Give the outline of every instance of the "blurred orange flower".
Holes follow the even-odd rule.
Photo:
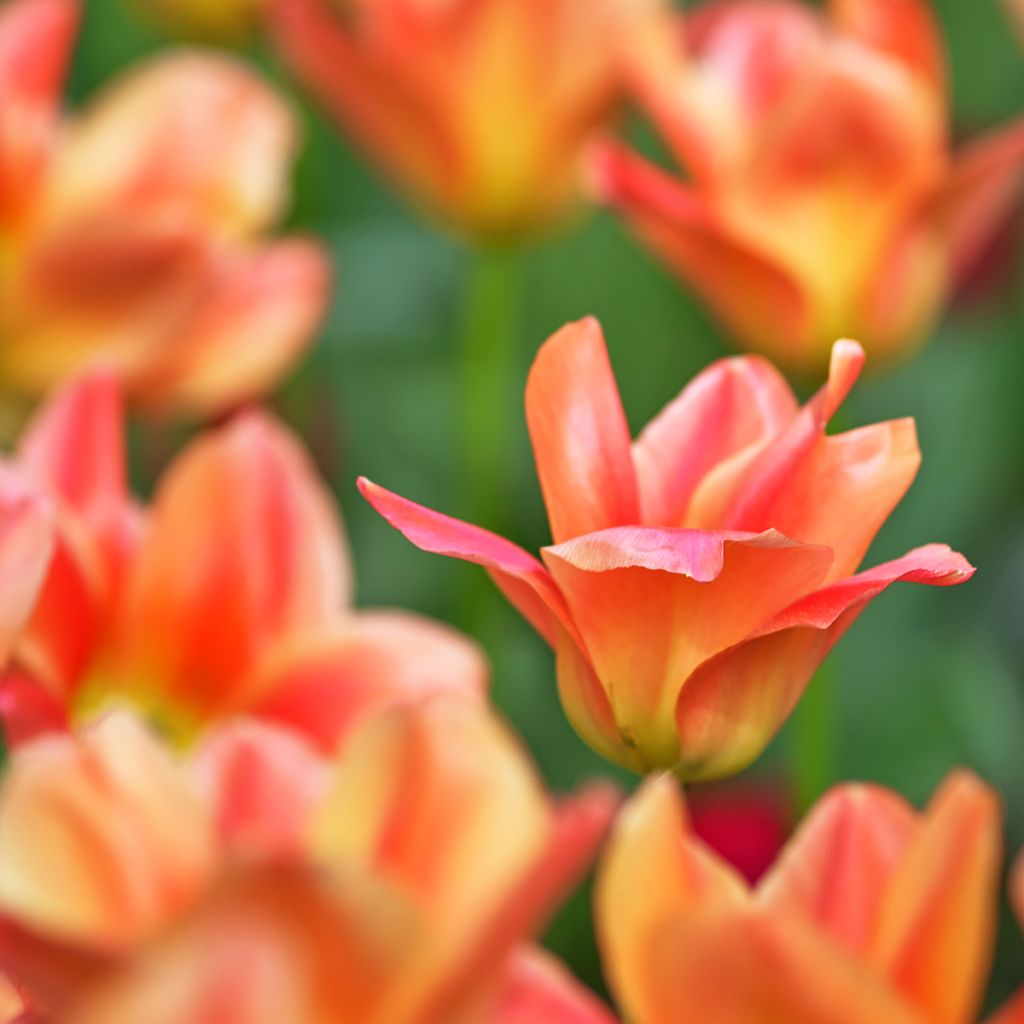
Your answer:
[[[996,795],[971,774],[953,774],[920,815],[893,792],[864,784],[839,786],[820,801],[765,879],[754,890],[693,836],[677,786],[666,777],[650,781],[621,815],[599,874],[596,902],[599,936],[609,980],[624,1012],[636,1024],[668,1024],[684,1019],[716,1024],[781,1021],[791,1024],[966,1024],[979,1010],[995,940],[1001,849],[1001,815]]]
[[[94,714],[112,703],[128,701],[177,740],[186,742],[215,720],[243,712],[287,722],[328,751],[368,711],[440,690],[482,697],[487,683],[487,666],[476,645],[448,627],[400,611],[352,611],[350,569],[343,531],[327,492],[296,440],[281,426],[257,412],[245,414],[196,440],[174,461],[158,487],[151,509],[141,510],[127,492],[119,390],[113,377],[98,373],[69,385],[42,409],[23,437],[16,458],[17,468],[48,496],[56,508],[56,544],[43,588],[0,687],[0,716],[14,741]]]
[[[8,0],[0,6],[0,240],[0,382],[36,394],[91,364],[104,363],[119,371],[133,399],[154,410],[173,408],[204,413],[236,404],[273,386],[311,340],[324,312],[328,294],[328,267],[320,245],[292,238],[266,242],[263,237],[285,207],[296,131],[291,113],[269,88],[240,64],[223,57],[193,51],[156,57],[115,81],[75,117],[61,118],[59,102],[79,9],[75,0]]]
[[[579,199],[578,164],[582,147],[598,128],[606,125],[621,91],[619,45],[623,35],[657,0],[270,0],[271,29],[295,73],[360,144],[420,204],[459,229],[483,240],[507,240],[543,229],[573,208]]]
[[[1019,193],[1024,163],[1024,120],[952,154],[945,64],[939,28],[926,0],[829,0],[823,13],[798,0],[729,0],[704,6],[636,36],[630,71],[635,94],[688,176],[684,184],[616,142],[600,147],[592,164],[595,187],[604,200],[620,210],[642,239],[699,293],[741,343],[801,372],[821,373],[833,341],[841,336],[861,339],[877,365],[905,353],[924,339],[949,289],[979,255]]]
[[[77,735],[45,738],[21,748],[0,794],[0,969],[22,989],[32,1009],[60,1022],[164,1021],[303,1022],[513,1024],[515,1001],[561,1000],[563,1006],[579,1007],[581,1024],[607,1024],[608,1014],[566,975],[522,945],[586,868],[614,810],[614,795],[595,788],[554,807],[517,743],[482,705],[456,698],[434,699],[382,715],[361,728],[336,766],[329,767],[295,734],[244,721],[220,731],[186,768],[176,764],[138,721],[120,712]]]
[[[542,552],[543,564],[501,537],[423,508],[363,480],[362,493],[383,516],[418,547],[484,565],[505,595],[557,651],[559,694],[575,729],[600,753],[636,771],[672,768],[688,780],[735,773],[759,755],[788,715],[823,658],[871,600],[898,580],[944,586],[965,582],[974,572],[966,560],[943,545],[928,545],[865,572],[855,573],[875,535],[910,486],[921,460],[912,420],[890,421],[832,436],[825,428],[857,379],[865,354],[853,341],[835,345],[829,380],[802,410],[779,372],[757,356],[719,361],[699,376],[632,443],[600,327],[588,319],[565,327],[542,347],[531,370],[526,393],[527,419],[554,542]]]

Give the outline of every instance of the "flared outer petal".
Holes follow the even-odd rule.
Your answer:
[[[643,523],[652,526],[684,526],[691,496],[702,478],[716,465],[756,444],[767,442],[790,424],[797,412],[796,401],[784,378],[770,363],[757,357],[742,357],[718,361],[699,375],[646,427],[632,447],[639,487]]]
[[[680,749],[674,712],[681,690],[685,693],[688,677],[703,661],[760,631],[780,611],[821,584],[833,558],[827,549],[799,544],[771,531],[757,535],[633,527],[602,531],[544,550],[544,559],[568,603],[596,673],[608,697],[622,739],[649,768],[670,768],[690,753]]]
[[[115,950],[137,941],[189,905],[207,884],[214,865],[213,833],[203,807],[176,764],[137,720],[122,713],[108,718],[77,736],[47,738],[20,749],[0,793],[0,917],[59,940],[82,943],[98,950]]]
[[[78,117],[62,143],[47,197],[48,216],[54,221],[111,207],[129,206],[140,217],[168,218],[201,228],[216,237],[246,237],[277,221],[287,198],[287,176],[295,144],[295,125],[290,111],[268,86],[241,64],[226,57],[194,51],[155,57],[119,78]]]
[[[736,335],[765,352],[790,361],[816,357],[810,299],[798,281],[783,266],[725,230],[703,198],[639,156],[609,142],[593,150],[590,172],[593,187],[600,201],[617,209],[635,231],[676,273],[693,286]]]
[[[190,773],[207,804],[228,854],[239,859],[295,859],[305,850],[305,837],[316,807],[327,789],[328,764],[301,736],[288,729],[245,719],[227,724],[211,733],[191,758]]]
[[[451,693],[471,699],[485,698],[490,670],[482,651],[473,641],[448,626],[404,612],[374,611],[353,614],[331,629],[311,634],[302,634],[270,654],[258,669],[254,690],[262,695],[253,703],[252,714],[290,726],[327,753],[335,751],[357,725],[370,716],[392,706],[420,700],[435,693]]]
[[[68,732],[70,724],[66,702],[47,687],[15,668],[9,668],[0,674],[0,721],[2,725],[4,742],[8,750],[19,747],[47,734]]]
[[[871,964],[930,1022],[952,1024],[975,1018],[982,997],[994,948],[1002,851],[1002,815],[997,795],[977,778],[964,772],[953,775],[936,794],[918,831],[889,881],[870,953]]]
[[[556,644],[560,627],[575,639],[578,635],[562,595],[542,564],[522,549],[497,535],[416,504],[361,477],[358,483],[361,494],[386,520],[416,546],[426,551],[457,558],[483,566],[507,598],[550,645]]]
[[[190,321],[133,376],[129,384],[133,397],[147,408],[159,410],[169,407],[204,414],[232,407],[265,393],[291,367],[312,340],[326,310],[330,285],[330,273],[325,250],[311,241],[289,240],[228,257]]]
[[[563,965],[550,956],[535,948],[524,947],[512,957],[506,971],[497,1008],[492,1018],[494,1024],[614,1024],[615,1019],[607,1008],[572,977]]]
[[[898,581],[947,586],[966,582],[975,571],[963,557],[942,545],[930,545],[911,552],[902,558],[831,585],[800,600],[773,619],[760,634],[709,659],[690,676],[679,697],[675,712],[683,761],[678,770],[690,778],[712,778],[738,771],[758,756],[790,712],[823,659],[872,599]]]
[[[0,114],[0,227],[13,227],[28,213],[28,205],[41,184],[58,124],[61,94],[79,17],[79,4],[74,0],[10,0],[0,12],[0,95],[4,96]]]
[[[150,528],[131,577],[116,647],[122,653],[115,677],[122,686],[138,687],[155,701],[202,718],[244,709],[250,699],[250,675],[266,652],[297,630],[314,630],[336,622],[348,599],[350,584],[347,551],[334,507],[303,450],[288,432],[261,414],[247,413],[191,445],[165,474],[152,508]]]
[[[629,430],[600,326],[595,319],[590,318],[564,327],[543,345],[533,364],[526,387],[526,415],[537,468],[554,542],[558,543],[580,535],[640,521],[637,485],[631,454]]]

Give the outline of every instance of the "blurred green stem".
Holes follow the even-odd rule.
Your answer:
[[[837,662],[833,651],[818,670],[794,711],[790,733],[790,746],[789,757],[798,813],[804,815],[833,783],[836,777],[836,731],[838,707],[837,684]]]

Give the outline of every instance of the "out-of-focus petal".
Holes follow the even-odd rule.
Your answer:
[[[533,363],[526,389],[526,413],[533,450],[552,534],[556,543],[591,532],[639,521],[637,484],[631,456],[629,430],[599,323],[593,317],[564,327],[544,344]]]
[[[797,413],[796,401],[784,378],[770,363],[757,357],[742,357],[718,361],[699,375],[649,423],[632,447],[639,485],[644,524],[655,526],[683,526],[689,500],[703,476],[717,464],[752,445],[766,440],[783,431]]]
[[[996,913],[1002,845],[1001,809],[995,793],[974,776],[962,772],[951,777],[934,797],[921,826],[892,876],[876,926],[870,960],[926,1019],[941,1024],[953,1024],[973,1018],[981,1001],[995,941]]]
[[[288,370],[312,339],[327,307],[330,278],[325,252],[313,242],[289,240],[230,257],[188,324],[135,375],[130,385],[134,396],[148,408],[181,407],[197,413],[232,407],[265,392]]]
[[[7,749],[17,748],[47,734],[66,732],[70,726],[66,702],[46,687],[16,669],[8,669],[0,675],[0,720]]]
[[[213,834],[197,796],[191,792],[175,763],[136,719],[116,714],[77,736],[45,738],[18,751],[0,794],[0,915],[60,940],[81,942],[97,950],[115,950],[140,939],[190,903],[207,883],[214,862]]]
[[[544,558],[570,608],[598,677],[603,680],[625,745],[634,747],[650,768],[672,768],[681,754],[673,709],[691,671],[715,653],[759,632],[774,615],[822,583],[833,559],[828,549],[799,544],[771,531],[758,535],[635,527],[607,530],[545,549]]]
[[[51,220],[63,220],[82,211],[129,205],[139,215],[195,224],[229,237],[247,236],[277,220],[287,196],[287,170],[295,143],[294,118],[276,94],[241,63],[212,53],[188,52],[155,57],[119,78],[79,116],[62,144],[48,193],[47,208]]]
[[[615,1019],[608,1009],[573,977],[565,967],[552,957],[535,948],[525,947],[510,958],[498,1003],[492,1019],[495,1024],[614,1024]]]
[[[149,528],[128,586],[125,614],[119,624],[119,680],[126,686],[148,686],[198,717],[241,710],[254,695],[247,691],[258,659],[295,630],[315,629],[333,624],[346,605],[350,587],[347,552],[334,507],[303,449],[288,432],[260,414],[248,413],[193,443],[164,475],[154,501]]]
[[[759,755],[791,710],[823,659],[871,600],[897,581],[943,586],[960,584],[970,578],[974,571],[962,556],[941,545],[931,545],[851,578],[833,584],[796,602],[770,622],[759,635],[711,658],[692,674],[681,692],[675,711],[681,746],[687,757],[685,771],[692,777],[715,777],[740,770]]]
[[[388,491],[364,478],[360,478],[359,487],[362,494],[385,520],[421,550],[457,558],[483,566],[508,599],[543,637],[554,647],[560,626],[574,638],[578,635],[562,596],[544,566],[521,548],[490,532],[421,506]]]
[[[325,631],[301,634],[270,654],[258,668],[254,690],[264,695],[253,704],[252,713],[293,727],[328,753],[335,750],[364,719],[389,707],[418,700],[436,693],[453,693],[475,700],[485,697],[490,670],[481,649],[467,637],[448,626],[404,612],[370,611],[351,615],[335,627]]]
[[[231,722],[215,731],[191,758],[191,775],[208,804],[224,845],[232,856],[240,858],[295,858],[305,849],[305,835],[328,782],[328,765],[299,733],[247,719]]]
[[[9,981],[0,976],[0,1024],[16,1024],[25,1010],[25,1004],[17,991]]]

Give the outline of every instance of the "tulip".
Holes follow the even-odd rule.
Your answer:
[[[445,690],[479,698],[486,688],[487,666],[477,647],[450,628],[404,612],[352,610],[350,569],[343,531],[328,494],[295,438],[265,415],[251,411],[196,439],[169,467],[148,510],[140,509],[127,490],[119,389],[111,375],[97,373],[69,385],[42,409],[20,443],[15,465],[54,502],[57,540],[46,578],[28,624],[17,639],[10,668],[0,684],[0,716],[15,742],[91,717],[112,704],[128,701],[177,741],[190,744],[208,725],[244,712],[288,724],[329,752],[361,718],[392,704]]]
[[[685,1019],[717,1024],[778,1021],[788,1024],[966,1024],[977,1017],[995,939],[1001,847],[1001,815],[996,794],[969,773],[951,775],[922,814],[891,791],[870,785],[839,785],[818,803],[770,872],[754,890],[694,836],[679,792],[668,776],[650,780],[620,818],[600,869],[596,898],[599,937],[609,980],[625,1015],[636,1024],[667,1024]]]
[[[270,29],[292,70],[343,127],[418,205],[465,233],[482,240],[499,241],[531,234],[564,217],[579,201],[578,161],[583,147],[608,121],[620,92],[619,40],[656,3],[651,0],[466,0],[357,0],[338,5],[330,0],[270,0]]]
[[[938,544],[919,548],[899,559],[853,576],[872,539],[912,482],[920,457],[912,421],[891,421],[830,437],[824,429],[858,377],[865,356],[857,343],[841,341],[834,349],[829,380],[801,411],[783,378],[761,358],[722,360],[698,376],[632,444],[599,325],[588,319],[564,328],[540,349],[526,388],[527,419],[554,542],[542,552],[543,564],[503,538],[418,506],[364,480],[361,492],[382,515],[418,547],[484,565],[504,594],[556,650],[559,694],[575,729],[600,753],[638,772],[670,767],[689,780],[726,775],[744,767],[760,753],[789,713],[821,660],[872,598],[899,580],[948,586],[965,581],[974,572],[963,557]]]
[[[926,0],[829,0],[820,13],[799,0],[727,0],[705,5],[638,36],[630,62],[632,90],[688,176],[685,184],[617,143],[602,144],[595,153],[591,176],[598,196],[621,212],[638,236],[696,291],[741,344],[800,372],[820,374],[836,337],[858,337],[879,365],[906,354],[924,340],[946,296],[981,253],[1016,197],[1024,166],[1024,120],[952,152],[949,141],[946,71],[939,29]]]
[[[234,1022],[359,1020],[362,1024],[515,1024],[519,1006],[559,1007],[578,1016],[540,1015],[533,1022],[607,1024],[607,1012],[558,967],[523,944],[588,864],[614,810],[614,796],[598,788],[553,805],[517,743],[483,705],[449,696],[387,712],[361,727],[337,764],[331,767],[299,737],[269,725],[240,721],[214,735],[189,765],[178,764],[137,720],[120,711],[79,734],[41,739],[20,749],[0,795],[0,969],[24,992],[31,1009],[63,1022],[230,1020]]]
[[[77,115],[62,118],[58,104],[80,9],[76,0],[8,0],[0,4],[0,90],[5,98],[0,133],[0,378],[9,387],[34,395],[99,361],[116,369],[135,401],[153,410],[219,411],[262,393],[281,377],[311,340],[327,303],[328,275],[323,248],[306,240],[264,238],[285,207],[296,130],[291,113],[274,93],[241,64],[227,58],[196,52],[160,55],[118,78]]]

